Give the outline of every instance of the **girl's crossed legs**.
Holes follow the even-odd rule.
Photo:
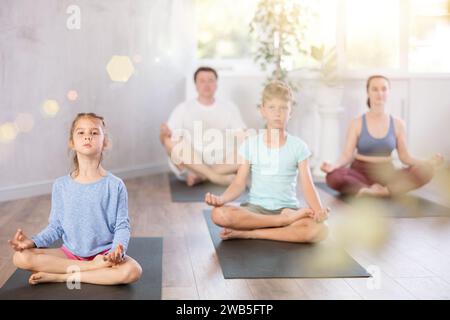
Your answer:
[[[141,276],[142,270],[139,264],[129,256],[125,256],[124,260],[120,264],[113,265],[109,262],[104,260],[102,255],[97,255],[92,261],[83,261],[68,259],[61,249],[26,249],[20,252],[16,252],[13,257],[14,264],[19,268],[34,272],[29,279],[29,284],[36,284],[46,282],[65,282],[74,279],[74,273],[70,271],[80,271],[75,276],[75,278],[81,282],[86,283],[104,285],[112,285],[132,283],[138,280]]]

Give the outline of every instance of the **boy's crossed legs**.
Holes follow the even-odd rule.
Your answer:
[[[280,214],[268,215],[266,214],[254,213],[242,207],[230,206],[215,207],[212,211],[212,219],[214,223],[224,228],[220,235],[223,240],[235,238],[254,239],[260,239],[304,243],[312,243],[324,240],[328,234],[328,228],[325,224],[317,222],[309,216],[311,209],[300,209],[296,210],[287,208],[283,209]]]

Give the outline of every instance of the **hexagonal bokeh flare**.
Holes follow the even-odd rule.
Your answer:
[[[127,82],[134,72],[135,70],[134,66],[132,62],[128,56],[122,56],[114,55],[107,64],[106,69],[108,73],[111,80],[117,82]]]

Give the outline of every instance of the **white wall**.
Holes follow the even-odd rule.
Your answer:
[[[411,79],[409,91],[411,96],[410,103],[409,133],[411,148],[413,153],[421,155],[426,155],[438,152],[442,152],[448,162],[450,159],[450,131],[449,127],[450,113],[450,78],[446,79],[435,79],[431,78],[425,79],[415,78],[417,79]]]
[[[0,124],[14,121],[19,113],[30,113],[36,122],[31,132],[19,134],[11,143],[0,143],[0,201],[20,197],[49,192],[53,179],[68,173],[70,165],[67,154],[67,139],[70,124],[77,112],[95,112],[104,116],[113,142],[113,150],[106,156],[105,163],[106,168],[124,177],[149,172],[159,171],[166,167],[165,155],[159,143],[158,135],[160,122],[164,121],[173,107],[184,99],[185,77],[192,64],[194,44],[191,1],[179,0],[122,0],[118,1],[82,0],[73,1],[59,0],[28,1],[24,0],[2,0],[0,14]],[[135,74],[125,83],[115,83],[110,80],[105,68],[112,55],[140,55],[143,61],[135,64]],[[77,4],[81,10],[81,30],[69,30],[66,26],[67,15],[66,10],[70,4]],[[41,113],[41,103],[47,99],[56,99],[61,109],[55,118],[45,118]],[[67,90],[76,89],[80,98],[72,103],[66,97]]]

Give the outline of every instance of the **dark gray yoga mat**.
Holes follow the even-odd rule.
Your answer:
[[[169,180],[170,190],[172,202],[203,202],[206,193],[210,192],[216,195],[221,195],[227,188],[223,186],[216,185],[210,182],[201,183],[192,187],[188,187],[185,182],[177,179],[176,176],[171,173],[169,175]],[[244,202],[247,197],[247,191],[235,201]]]
[[[408,194],[407,194],[393,198],[378,198],[367,196],[360,197],[360,199],[366,198],[375,201],[383,207],[384,214],[389,217],[400,218],[429,217],[446,217],[450,216],[450,208],[444,206],[423,198]],[[325,182],[315,182],[315,185],[329,194],[346,203],[350,203],[355,200],[354,196],[341,194],[335,190],[331,189]]]
[[[370,277],[370,274],[342,249],[330,241],[317,244],[303,244],[263,240],[251,240],[237,239],[222,241],[219,235],[221,228],[212,223],[210,209],[203,212],[215,248],[219,259],[223,274],[225,279],[236,278],[244,279],[249,278],[339,278],[362,277]],[[340,263],[333,264],[333,260]]]
[[[18,269],[7,281],[0,290],[0,300],[53,300],[57,299],[68,300],[101,300],[105,299],[122,300],[161,300],[162,272],[162,238],[131,238],[127,254],[139,262],[143,270],[141,278],[136,282],[128,285],[108,286],[95,285],[80,283],[80,290],[74,289],[72,290],[68,289],[66,283],[49,283],[31,286],[27,283],[31,273],[27,271]],[[59,247],[60,245],[52,245],[52,247]]]

